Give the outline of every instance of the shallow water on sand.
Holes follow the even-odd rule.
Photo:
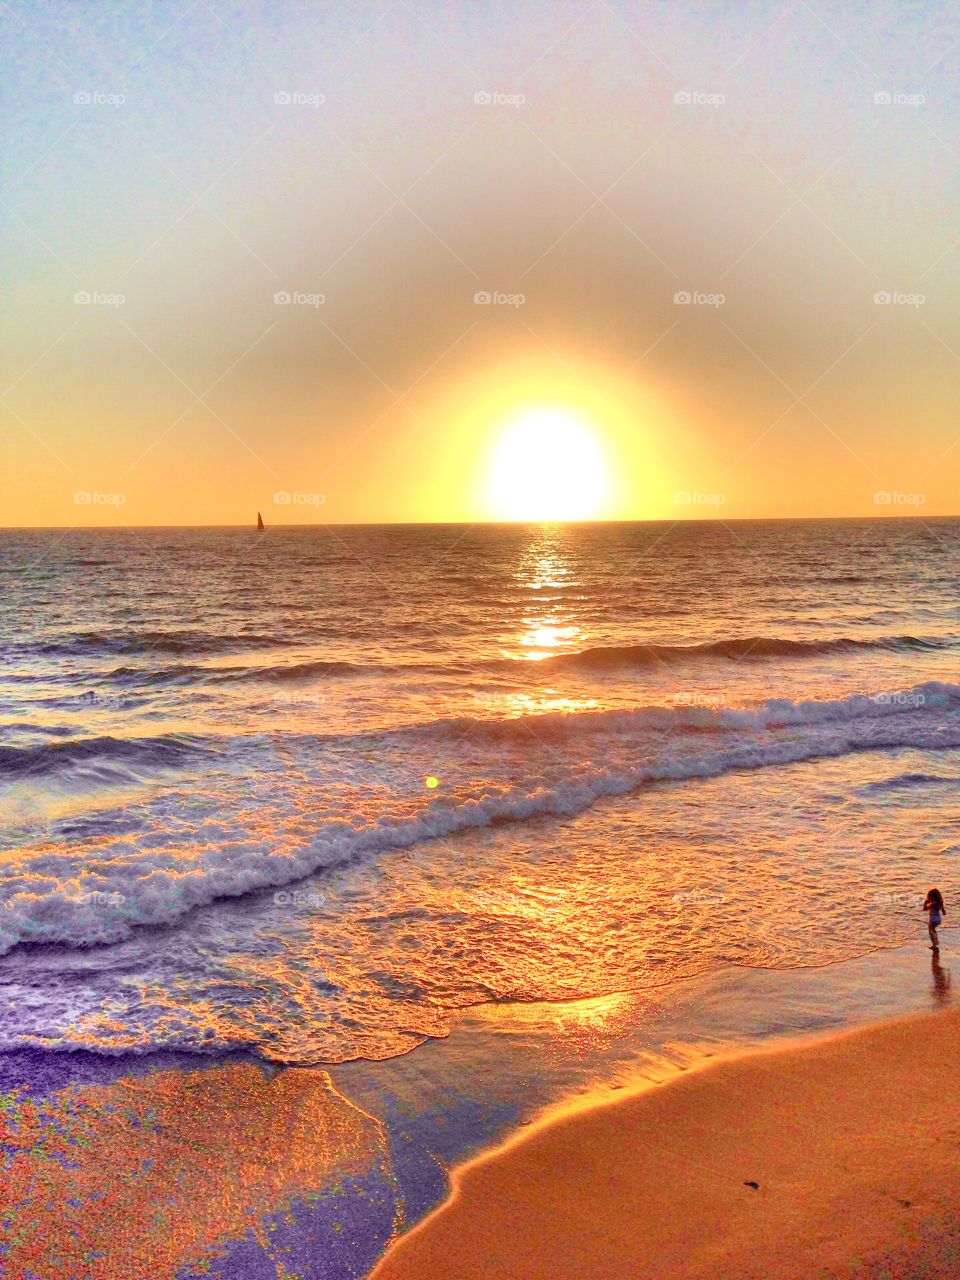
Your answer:
[[[0,1055],[0,1088],[7,1170],[0,1249],[10,1274],[38,1274],[49,1280],[138,1276],[251,1280],[287,1275],[306,1280],[355,1280],[368,1272],[394,1234],[411,1226],[446,1196],[448,1168],[560,1106],[621,1096],[625,1088],[664,1083],[716,1055],[881,1017],[940,1007],[953,999],[952,963],[946,947],[940,960],[918,942],[848,962],[807,970],[750,970],[729,966],[667,987],[564,1003],[486,1004],[455,1016],[452,1036],[386,1062],[357,1061],[330,1068],[282,1068],[233,1059],[190,1070],[188,1055],[119,1060],[86,1053],[56,1056],[26,1049]]]

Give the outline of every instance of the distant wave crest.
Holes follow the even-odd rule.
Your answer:
[[[542,660],[540,666],[584,668],[593,670],[618,667],[644,667],[710,658],[737,660],[778,657],[795,658],[874,650],[910,653],[941,651],[952,646],[952,642],[941,638],[925,638],[906,635],[872,639],[836,638],[810,641],[761,636],[741,638],[727,638],[693,645],[643,644],[624,646],[599,646],[573,653],[556,655]]]
[[[13,653],[26,652],[34,656],[71,657],[125,656],[149,653],[181,655],[190,654],[217,654],[246,649],[273,649],[291,643],[272,635],[248,632],[234,634],[184,630],[178,631],[151,631],[133,632],[124,630],[65,634],[57,638],[22,644],[9,644],[3,647]]]

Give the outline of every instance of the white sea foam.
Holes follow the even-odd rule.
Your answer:
[[[371,767],[369,749],[359,753],[353,780],[389,776],[390,789],[380,809],[366,804],[354,821],[332,816],[337,805],[274,824],[269,838],[259,832],[257,806],[262,797],[252,781],[247,788],[248,811],[221,811],[236,802],[236,796],[198,797],[188,842],[170,822],[161,821],[145,836],[117,836],[95,843],[24,848],[10,855],[3,871],[4,902],[0,910],[0,955],[22,942],[66,943],[73,946],[119,942],[143,926],[170,925],[197,907],[261,890],[289,885],[323,868],[472,828],[542,816],[577,814],[604,797],[618,796],[659,781],[707,779],[735,770],[767,768],[865,750],[911,747],[931,749],[960,746],[960,685],[932,681],[895,695],[856,696],[823,702],[772,700],[752,709],[642,708],[632,711],[525,717],[520,721],[476,722],[471,731],[471,778],[425,803],[410,747],[420,730],[391,734],[390,752]],[[291,786],[282,759],[262,770],[259,786]],[[321,788],[338,774],[332,769],[326,781],[322,772],[300,786],[291,809],[302,811],[303,787]],[[430,734],[464,739],[463,720],[430,726]],[[353,749],[341,751],[337,767],[349,793]],[[504,761],[504,738],[514,742],[514,752]]]

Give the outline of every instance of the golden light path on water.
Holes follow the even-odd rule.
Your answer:
[[[575,652],[582,644],[586,634],[564,602],[565,593],[576,590],[579,585],[567,544],[560,527],[548,525],[542,528],[519,560],[514,576],[517,586],[529,593],[527,606],[521,620],[522,629],[516,640],[517,649],[504,649],[505,656],[537,661],[565,652]]]

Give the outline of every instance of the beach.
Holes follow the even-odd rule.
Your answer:
[[[816,1041],[730,1057],[659,1087],[648,1085],[620,1102],[603,1097],[584,1103],[457,1171],[449,1201],[394,1247],[373,1273],[374,1280],[480,1276],[540,1280],[660,1280],[837,1278],[945,1277],[960,1274],[960,1185],[957,1050],[960,1045],[960,1009],[878,1024]]]
[[[954,393],[960,346],[954,151],[960,117],[957,3],[863,5],[594,0],[97,4],[7,0],[6,150],[0,217],[7,234],[0,382],[0,1280],[960,1280],[960,861],[960,438]]]
[[[950,1119],[939,1132],[946,1147],[927,1150],[931,1117],[950,1116],[953,1013],[931,1023],[937,1034],[914,1034],[932,1010],[951,1009],[950,955],[939,961],[918,941],[842,964],[789,971],[730,968],[659,989],[550,1004],[487,1004],[459,1013],[448,1036],[386,1061],[277,1069],[251,1058],[199,1060],[183,1054],[132,1058],[25,1050],[0,1054],[0,1117],[5,1173],[0,1205],[0,1250],[5,1276],[68,1280],[169,1280],[358,1279],[372,1273],[386,1250],[383,1275],[524,1275],[523,1232],[551,1234],[550,1220],[578,1224],[581,1212],[621,1250],[660,1233],[657,1249],[687,1247],[652,1211],[678,1206],[674,1231],[704,1231],[718,1219],[730,1244],[760,1222],[772,1231],[785,1207],[798,1210],[788,1225],[795,1234],[825,1206],[806,1195],[805,1180],[861,1202],[880,1157],[891,1165],[877,1202],[899,1223],[899,1199],[912,1201],[903,1229],[934,1221],[937,1203],[952,1196]],[[807,1054],[830,1054],[850,1043],[849,1030],[865,1024],[869,1051],[861,1058],[874,1090],[848,1098],[856,1072],[827,1087],[803,1065]],[[804,1141],[855,1132],[840,1176],[819,1178],[839,1156],[826,1144],[804,1165]],[[452,1272],[420,1251],[441,1251],[450,1213],[463,1257]],[[472,1189],[477,1172],[506,1181],[492,1192]],[[496,1263],[480,1258],[485,1244],[512,1242]],[[890,1043],[873,1039],[903,1026],[910,1034]],[[904,1149],[875,1146],[892,1132]],[[665,1108],[665,1118],[645,1119],[648,1108]],[[771,1109],[788,1099],[786,1120]],[[595,1274],[619,1274],[602,1260]],[[542,1155],[558,1134],[562,1148]]]

